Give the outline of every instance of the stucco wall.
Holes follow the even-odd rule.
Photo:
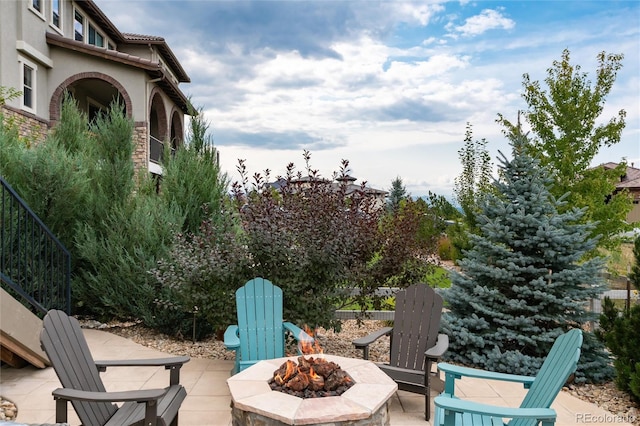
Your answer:
[[[31,10],[28,6],[28,2],[18,1],[0,1],[0,86],[9,87],[18,90],[22,90],[21,72],[18,61],[19,57],[30,62],[36,69],[36,87],[35,98],[36,115],[46,120],[48,111],[48,103],[45,90],[47,83],[47,73],[48,65],[38,59],[48,60],[48,47],[43,35],[49,27],[49,18],[50,10],[46,9],[42,17]],[[21,108],[21,99],[17,98],[6,103],[16,108]],[[17,49],[17,41],[24,46],[22,52]]]
[[[627,216],[627,221],[630,223],[640,224],[640,203],[635,203],[637,204],[633,204],[633,208],[629,214]],[[640,196],[639,194],[635,201],[637,202],[640,201]]]
[[[148,78],[145,71],[114,62],[76,53],[62,48],[52,48],[51,53],[51,58],[57,66],[49,71],[50,88],[47,96],[49,100],[56,89],[71,76],[84,73],[99,72],[110,76],[123,86],[131,100],[131,115],[135,121],[146,120],[146,100],[148,96],[146,82]]]

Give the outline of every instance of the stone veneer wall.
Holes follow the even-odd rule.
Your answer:
[[[148,151],[149,147],[148,140],[148,131],[146,123],[142,122],[136,122],[134,126],[133,139],[135,146],[133,156],[134,166],[136,174],[142,171],[148,171],[148,161],[149,155]]]
[[[17,110],[11,107],[4,105],[2,108],[2,113],[6,120],[14,122],[18,129],[19,135],[34,146],[45,141],[49,130],[49,123],[46,121],[26,112]]]
[[[365,419],[324,422],[315,426],[390,426],[390,421],[389,406],[391,402],[387,401],[374,413],[369,417]],[[278,420],[259,414],[239,409],[234,406],[232,401],[232,426],[285,426],[288,424]]]
[[[45,141],[49,131],[49,122],[41,119],[31,114],[21,111],[15,109],[6,105],[2,105],[1,111],[5,118],[5,120],[14,122],[18,128],[19,135],[34,146]],[[144,122],[138,122],[134,123],[133,140],[135,146],[133,156],[134,166],[136,173],[148,170],[148,135],[147,124]]]

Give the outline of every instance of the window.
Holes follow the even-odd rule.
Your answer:
[[[39,17],[40,19],[44,20],[46,19],[44,14],[45,4],[44,0],[28,0],[28,6],[29,10]]]
[[[97,31],[93,25],[89,24],[88,33],[88,43],[99,47],[104,47],[104,37]]]
[[[51,9],[51,24],[58,29],[62,29],[61,22],[61,4],[60,0],[52,0]]]
[[[20,69],[22,80],[22,108],[35,113],[36,107],[36,78],[37,66],[34,64],[24,59],[20,58]]]
[[[84,16],[81,14],[76,10],[74,16],[74,26],[75,40],[78,41],[84,41]]]

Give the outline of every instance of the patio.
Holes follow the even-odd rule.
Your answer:
[[[180,426],[227,426],[231,424],[230,392],[226,383],[234,362],[205,359],[192,359],[182,369],[181,382],[189,393],[180,410]],[[54,423],[55,403],[50,393],[60,385],[52,368],[41,370],[30,367],[19,369],[4,367],[0,371],[0,394],[16,403],[18,407],[18,416],[16,422],[30,424]],[[593,426],[612,424],[620,426],[630,425],[627,420],[611,414],[593,405],[576,398],[563,390],[552,406],[558,413],[557,425],[567,426],[588,424]],[[122,337],[100,330],[85,329],[84,332],[95,359],[162,357],[166,354],[134,343]],[[456,392],[462,397],[468,397],[480,402],[517,406],[525,392],[519,384],[503,383],[466,379],[461,381]],[[168,373],[160,368],[112,368],[102,375],[107,389],[115,391],[138,388],[165,387],[168,383]],[[406,425],[425,426],[430,423],[424,421],[424,398],[420,395],[399,391],[391,397],[390,413],[392,426]],[[68,418],[72,426],[80,423],[71,409]]]

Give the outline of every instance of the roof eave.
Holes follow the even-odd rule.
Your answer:
[[[106,60],[116,62],[146,71],[151,77],[160,79],[158,84],[185,114],[189,114],[190,104],[188,99],[173,80],[161,66],[160,63],[115,51],[93,46],[52,33],[46,32],[46,39],[48,44]]]

